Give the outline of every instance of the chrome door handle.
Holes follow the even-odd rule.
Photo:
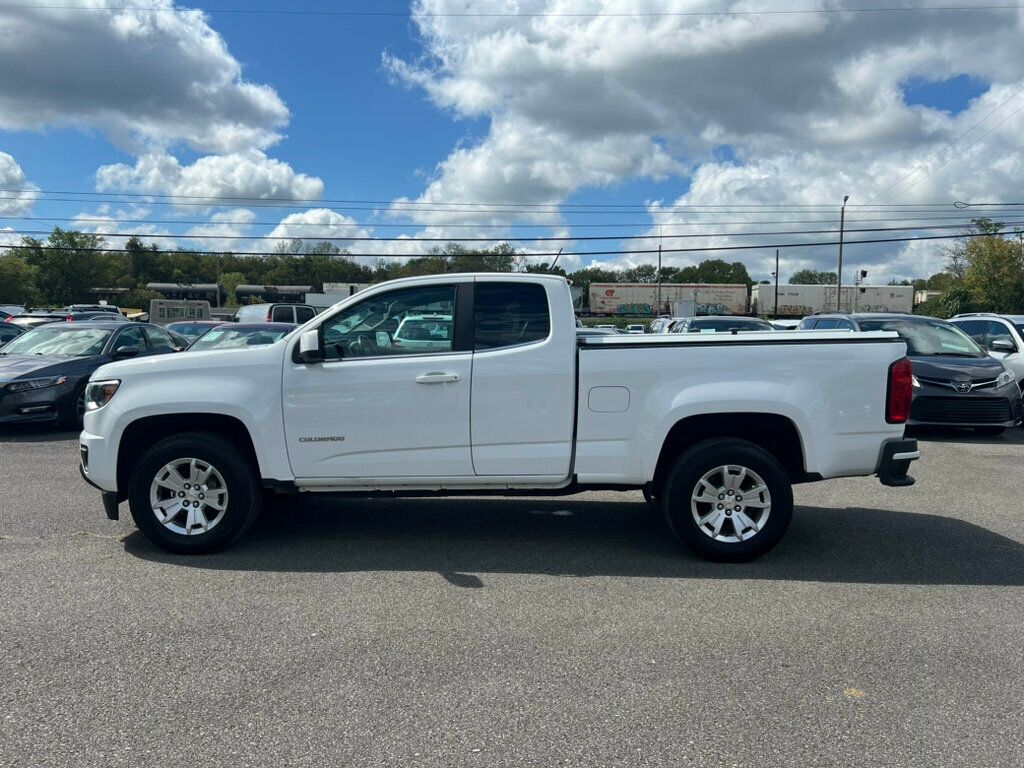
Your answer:
[[[422,374],[416,377],[416,382],[423,384],[450,383],[459,381],[461,377],[457,374],[440,372],[433,372]]]

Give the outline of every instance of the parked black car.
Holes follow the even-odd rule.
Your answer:
[[[174,352],[181,348],[181,342],[163,329],[151,324],[128,323],[115,321],[100,322],[49,323],[27,331],[0,349],[0,423],[21,422],[60,422],[80,426],[84,409],[84,389],[90,375],[100,366],[111,361],[139,356]]]
[[[814,320],[841,319],[842,326],[829,325],[833,328],[861,331],[895,330],[906,343],[914,375],[913,401],[909,426],[937,425],[971,427],[983,434],[1001,434],[1006,428],[1020,424],[1022,416],[1021,394],[1014,375],[998,360],[992,358],[972,339],[952,324],[935,318],[904,314],[863,313],[830,316],[816,315]]]

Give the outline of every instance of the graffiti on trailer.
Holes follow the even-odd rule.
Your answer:
[[[902,311],[900,310],[891,310],[887,305],[881,304],[864,304],[858,303],[856,307],[856,311],[861,312],[866,312],[870,313],[875,312],[883,312]]]
[[[721,303],[698,303],[695,310],[697,315],[731,315],[732,313],[726,305]]]
[[[654,309],[651,304],[643,303],[629,303],[625,304],[620,304],[616,306],[616,314],[623,315],[631,315],[635,316],[644,315],[654,315]]]

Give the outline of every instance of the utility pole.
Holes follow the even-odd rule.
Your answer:
[[[657,281],[657,297],[656,302],[655,317],[660,315],[662,310],[661,299],[661,291],[662,277],[661,273],[662,263],[662,246],[659,241],[658,256]]]
[[[776,249],[775,260],[775,271],[774,275],[775,279],[774,304],[774,313],[773,318],[778,320],[778,309],[779,301],[778,297],[779,281],[779,249]]]
[[[837,311],[841,310],[841,295],[842,279],[843,257],[845,217],[845,210],[846,204],[850,195],[845,195],[843,199],[843,203],[841,211],[839,247],[837,281],[837,288],[836,307]]]
[[[216,279],[215,283],[216,303],[218,310],[221,306],[221,254],[216,254]]]

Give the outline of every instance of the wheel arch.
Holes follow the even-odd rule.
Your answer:
[[[188,432],[205,432],[219,435],[229,440],[248,461],[259,476],[260,468],[254,441],[246,425],[236,417],[214,413],[193,412],[146,416],[133,421],[122,431],[117,454],[117,486],[120,494],[125,494],[131,473],[144,451],[152,445],[167,437]]]
[[[805,450],[799,430],[793,420],[781,414],[762,412],[731,412],[727,413],[706,413],[689,416],[678,421],[670,428],[661,446],[652,482],[656,493],[660,491],[674,460],[692,446],[705,440],[717,438],[732,438],[745,440],[762,448],[774,457],[784,468],[792,483],[806,482],[815,478],[806,472]]]

